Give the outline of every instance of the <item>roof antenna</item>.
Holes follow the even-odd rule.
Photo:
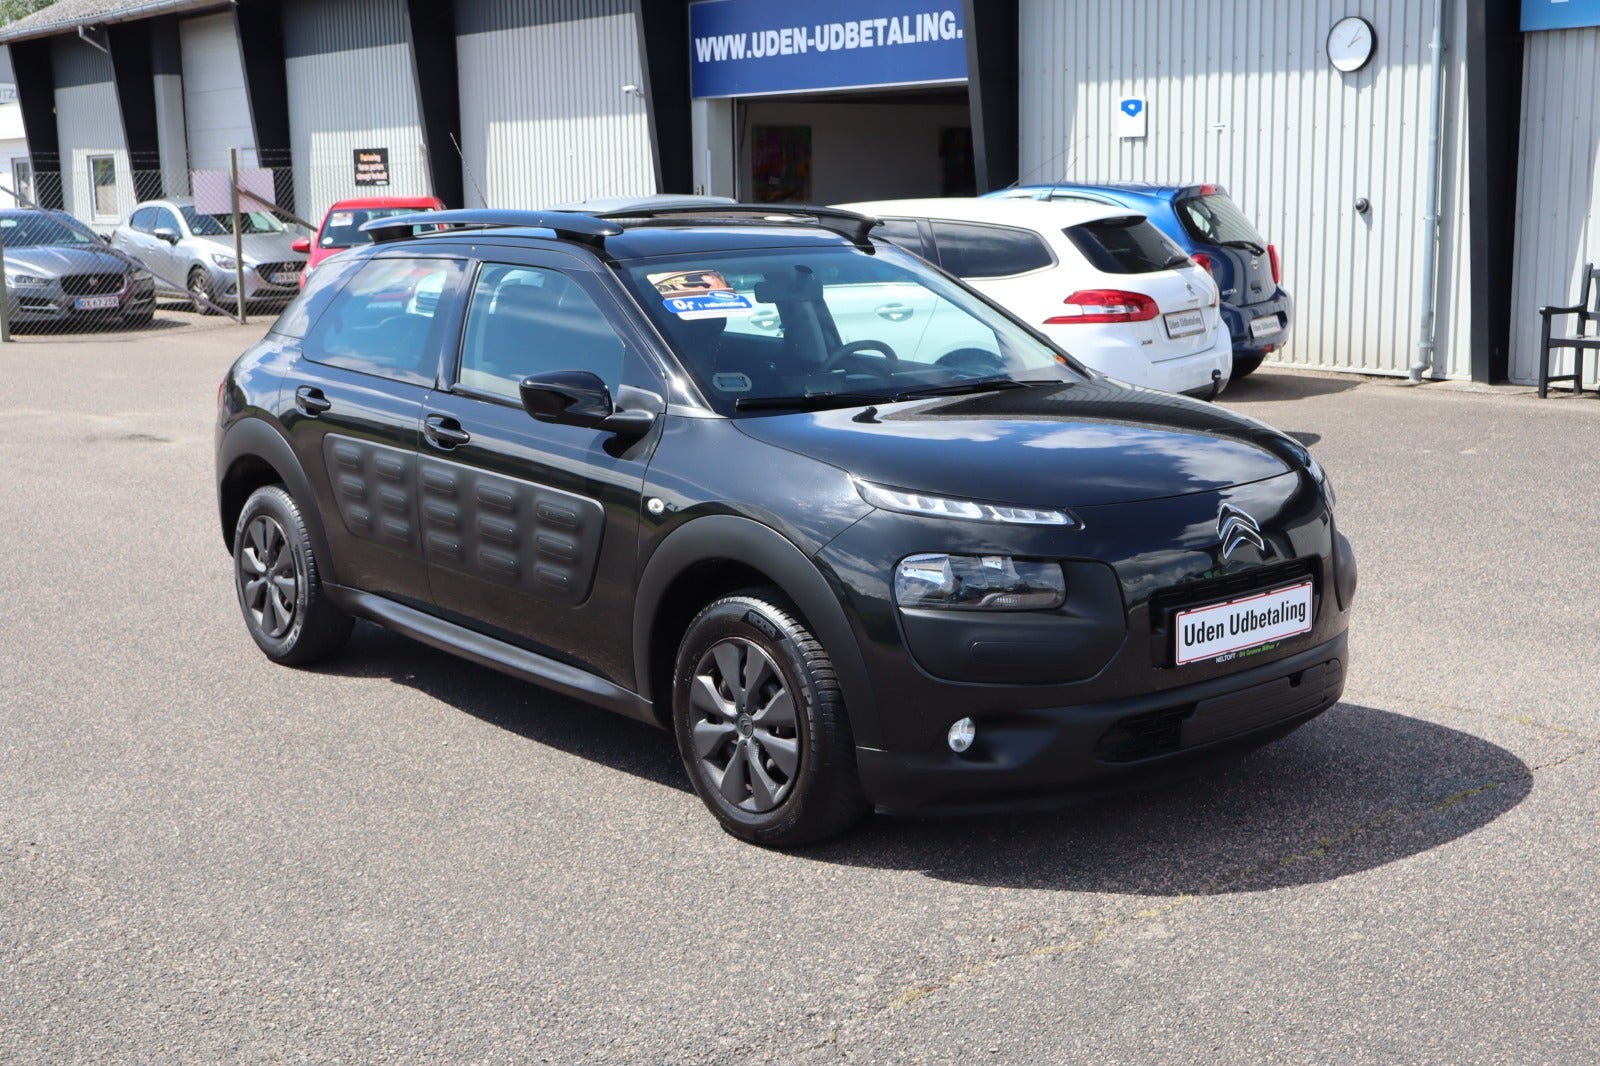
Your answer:
[[[483,206],[488,207],[487,199],[478,183],[470,166],[465,159],[463,151],[455,135],[452,131],[449,136],[455,148],[462,163],[463,168],[478,195]]]

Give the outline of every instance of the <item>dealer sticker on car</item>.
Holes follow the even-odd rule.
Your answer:
[[[1308,632],[1313,628],[1313,583],[1308,582],[1180,613],[1176,617],[1176,663],[1180,665],[1219,657]]]
[[[1257,339],[1279,331],[1281,327],[1281,322],[1277,314],[1256,317],[1252,319],[1250,328],[1253,337]]]
[[[1174,339],[1203,332],[1205,328],[1203,312],[1199,309],[1167,313],[1164,320],[1169,338]]]

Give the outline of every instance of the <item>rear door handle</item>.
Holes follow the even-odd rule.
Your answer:
[[[900,303],[887,303],[876,308],[875,313],[880,317],[892,322],[901,322],[911,317],[914,309]]]
[[[296,391],[295,403],[300,410],[308,415],[314,416],[323,413],[330,409],[332,405],[320,389],[312,386],[301,386]]]
[[[437,447],[448,450],[470,442],[471,434],[461,428],[456,420],[447,416],[431,415],[425,419],[423,431],[428,440]]]

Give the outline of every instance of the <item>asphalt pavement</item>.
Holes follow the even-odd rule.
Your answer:
[[[724,835],[688,788],[670,738],[363,625],[341,660],[309,671],[271,666],[240,622],[214,506],[211,447],[216,387],[227,365],[265,326],[172,324],[135,335],[29,339],[0,347],[0,1059],[7,1063],[142,1062],[1398,1062],[1569,1063],[1600,1060],[1600,663],[1595,640],[1600,564],[1600,399],[1264,370],[1229,389],[1222,402],[1300,435],[1330,472],[1361,567],[1349,684],[1342,704],[1286,739],[1188,782],[1049,814],[918,820],[876,818],[840,842],[796,853],[765,852]]]

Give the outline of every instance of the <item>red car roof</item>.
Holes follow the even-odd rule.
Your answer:
[[[443,203],[434,197],[373,197],[348,199],[337,202],[330,206],[328,211],[366,209],[370,208],[409,207],[443,209]]]

